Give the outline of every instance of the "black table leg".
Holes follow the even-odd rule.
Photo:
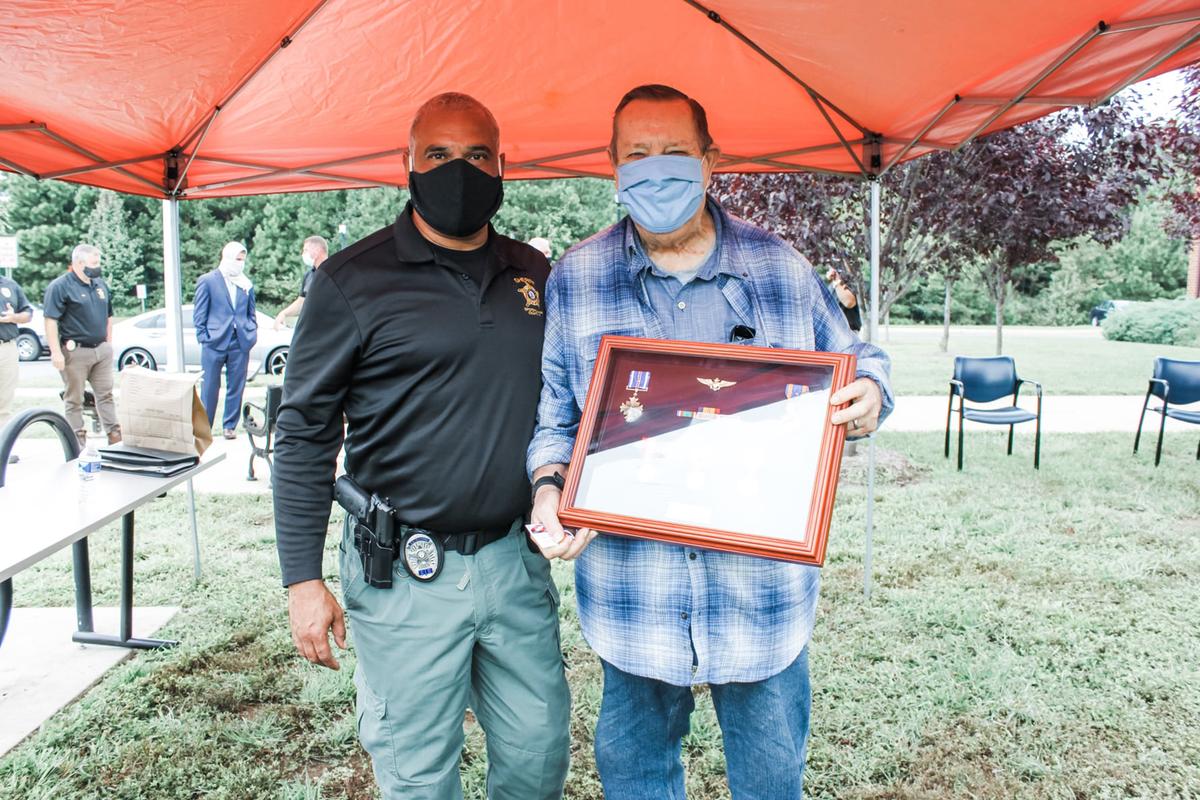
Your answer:
[[[0,582],[0,645],[2,645],[10,617],[12,605],[12,579],[10,578]]]
[[[94,630],[88,541],[86,537],[73,544],[73,570],[75,589],[77,620],[77,630],[81,632],[90,632]]]
[[[176,646],[178,641],[132,638],[133,594],[134,519],[132,510],[122,518],[122,536],[120,610],[119,635],[98,634],[82,628],[72,636],[73,641],[86,644],[95,644],[117,646],[135,649],[154,649]],[[90,624],[90,586],[88,592],[88,615]],[[77,574],[77,599],[79,595],[79,582]]]

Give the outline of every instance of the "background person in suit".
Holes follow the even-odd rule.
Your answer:
[[[241,243],[231,242],[224,246],[219,267],[199,277],[194,298],[193,320],[197,339],[202,348],[203,385],[201,398],[211,426],[215,416],[220,387],[220,371],[225,369],[226,397],[222,427],[225,439],[235,439],[250,352],[257,341],[257,325],[255,299],[252,283],[244,273],[247,250]]]

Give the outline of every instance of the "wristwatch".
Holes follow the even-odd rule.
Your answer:
[[[562,491],[566,482],[564,478],[560,473],[556,472],[549,475],[543,476],[535,481],[532,486],[531,497],[531,504],[540,488],[547,485],[552,485]]]

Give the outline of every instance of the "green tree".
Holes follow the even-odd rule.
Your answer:
[[[254,246],[248,271],[255,284],[258,304],[264,311],[273,312],[296,298],[304,269],[300,256],[302,241],[309,235],[320,235],[331,241],[335,238],[338,222],[345,209],[346,191],[278,195],[270,197],[262,211],[262,216],[253,236]]]
[[[97,190],[72,184],[53,182],[41,182],[20,175],[8,175],[4,182],[9,231],[18,236],[20,252],[20,265],[14,276],[32,299],[39,302],[48,283],[68,268],[72,248],[82,241],[86,232],[88,218],[98,196]]]
[[[408,190],[376,188],[347,192],[346,203],[340,219],[335,220],[329,239],[331,252],[335,252],[343,247],[367,236],[383,227],[392,223],[408,201]],[[340,234],[338,226],[343,223],[348,227],[344,235]]]
[[[617,209],[612,181],[581,178],[508,183],[505,187],[505,201],[494,221],[496,229],[507,236],[524,241],[539,235],[550,240],[554,259],[560,257],[566,249],[617,221]]]
[[[102,190],[89,218],[89,226],[84,238],[89,243],[99,248],[106,281],[112,293],[112,301],[117,314],[128,314],[141,309],[135,294],[135,285],[144,282],[142,254],[139,244],[129,235],[129,217],[121,197],[115,192]]]

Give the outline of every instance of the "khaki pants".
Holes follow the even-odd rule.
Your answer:
[[[19,364],[19,357],[15,341],[0,342],[0,429],[4,426],[10,418],[17,385]]]
[[[114,369],[112,346],[107,341],[95,348],[77,347],[74,351],[63,350],[65,365],[61,373],[65,387],[64,402],[66,419],[75,431],[81,445],[86,444],[86,429],[82,412],[85,382],[91,385],[95,398],[98,415],[106,433],[111,434],[120,431],[113,395]]]

